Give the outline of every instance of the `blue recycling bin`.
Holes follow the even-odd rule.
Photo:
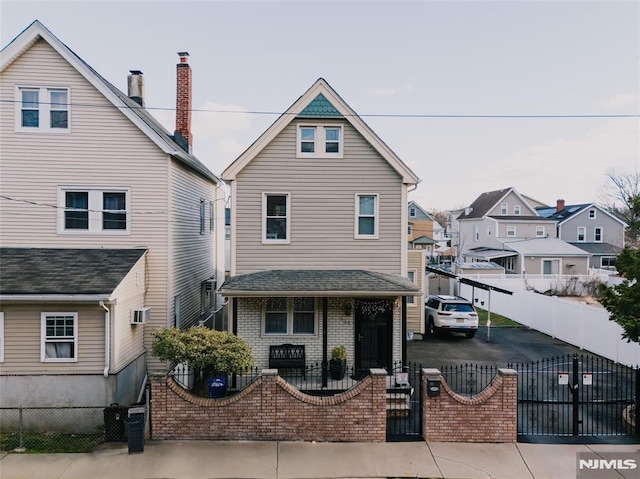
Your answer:
[[[208,383],[209,395],[214,398],[218,397],[222,397],[226,395],[227,389],[227,376],[217,376],[209,378]]]

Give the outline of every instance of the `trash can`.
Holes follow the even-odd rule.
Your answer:
[[[218,376],[216,377],[211,377],[208,381],[208,385],[210,397],[221,397],[225,395],[227,390],[227,376]]]
[[[144,433],[145,425],[144,414],[134,414],[134,415],[127,417],[124,422],[126,431],[128,447],[128,454],[139,453],[144,453]]]
[[[124,422],[128,414],[128,408],[123,406],[119,406],[118,403],[114,403],[104,409],[105,439],[106,442],[123,442],[126,440],[125,433],[125,427]]]

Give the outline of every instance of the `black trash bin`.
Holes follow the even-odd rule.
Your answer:
[[[125,425],[129,454],[136,453],[140,453],[144,452],[145,419],[145,404],[140,405],[135,405],[128,409],[128,416],[125,420]]]
[[[125,433],[125,427],[124,422],[128,415],[128,408],[115,403],[104,409],[105,437],[105,442],[123,442],[126,440]]]

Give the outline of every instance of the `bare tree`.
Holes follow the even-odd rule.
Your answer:
[[[608,211],[623,221],[628,224],[626,240],[628,244],[637,246],[640,236],[640,170],[629,172],[619,172],[614,169],[609,169],[605,175],[605,182],[599,195],[602,204]]]

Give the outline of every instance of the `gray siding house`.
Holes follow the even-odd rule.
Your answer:
[[[0,207],[0,264],[4,274],[0,283],[0,317],[3,327],[0,337],[0,401],[4,407],[31,406],[107,406],[112,403],[130,404],[137,396],[147,370],[165,367],[149,355],[153,330],[170,326],[187,327],[211,316],[216,308],[215,283],[224,279],[224,196],[220,180],[190,153],[190,68],[183,53],[175,71],[180,95],[175,134],[168,133],[144,108],[142,72],[131,71],[128,95],[120,91],[89,66],[38,21],[34,22],[0,52],[0,168]]]
[[[250,341],[257,367],[268,367],[269,346],[285,343],[304,345],[308,362],[326,362],[332,347],[346,345],[349,364],[366,373],[370,367],[391,367],[393,361],[402,359],[406,330],[407,296],[421,298],[421,291],[407,276],[407,189],[418,183],[418,178],[358,116],[324,79],[319,79],[249,148],[224,171],[222,176],[231,186],[231,256],[230,277],[221,288],[221,293],[231,300],[230,317],[232,331]]]
[[[593,203],[566,205],[564,200],[558,199],[555,207],[537,207],[538,214],[553,220],[557,223],[557,233],[559,238],[591,254],[590,267],[606,269],[615,269],[616,256],[621,252],[625,244],[624,240],[626,224],[601,207]]]

